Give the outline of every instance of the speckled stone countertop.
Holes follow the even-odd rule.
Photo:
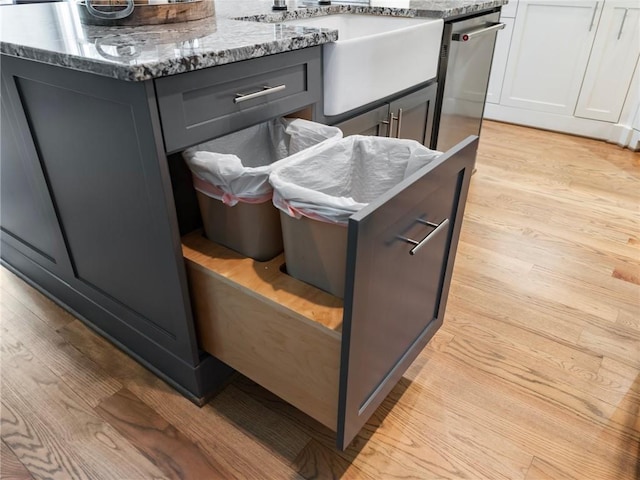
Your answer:
[[[506,4],[508,0],[379,0],[340,2],[327,7],[318,7],[316,2],[305,0],[287,0],[288,9],[285,13],[271,11],[272,0],[215,0],[215,17],[190,22],[140,27],[101,27],[82,24],[76,10],[79,6],[71,2],[0,6],[0,53],[129,81],[141,81],[323,44],[337,40],[338,31],[277,24],[279,20],[346,12],[416,17],[451,18],[488,9]]]

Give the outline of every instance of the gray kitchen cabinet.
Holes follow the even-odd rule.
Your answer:
[[[302,110],[320,102],[319,71],[320,48],[313,48],[142,82],[126,82],[16,58],[3,57],[3,162],[3,183],[35,181],[30,189],[3,189],[2,263],[17,271],[193,400],[200,402],[222,385],[234,368],[337,432],[338,449],[348,445],[442,323],[468,188],[479,139],[471,136],[349,219],[345,301],[285,275],[282,256],[268,262],[254,262],[207,240],[197,231],[180,236],[179,221],[194,212],[175,203],[176,192],[193,190],[174,163],[183,165],[178,153],[183,148],[271,118]],[[433,84],[387,102],[385,117],[393,113],[391,134],[424,142],[429,138],[434,89]],[[37,257],[36,250],[55,260],[56,266]],[[22,157],[33,172],[21,173]]]
[[[201,354],[196,341],[167,165],[162,143],[152,82],[125,82],[30,61],[2,56],[2,259],[5,264],[45,290],[56,300],[171,383],[184,394],[200,402],[232,370],[211,356]]]
[[[398,138],[413,139],[428,147],[432,136],[435,100],[437,91],[437,84],[433,83],[418,90],[391,100],[348,119],[339,121],[333,124],[342,130],[345,136],[357,134],[364,135],[386,136]]]
[[[144,82],[127,82],[3,55],[2,61],[2,260],[5,265],[42,288],[57,301],[196,402],[201,402],[221,385],[234,370],[200,349],[195,331],[178,225],[179,214],[173,194],[179,191],[171,163],[183,161],[167,153],[270,118],[315,105],[320,100],[320,47],[316,47]],[[263,94],[262,85],[272,82],[281,89]],[[261,93],[238,103],[236,93]]]

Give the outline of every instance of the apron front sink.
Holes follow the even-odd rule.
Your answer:
[[[293,19],[280,22],[292,26],[338,30],[338,41],[323,45],[324,115],[329,116],[337,115],[396,93],[436,77],[443,27],[443,19],[397,17],[380,15],[342,14],[333,14],[303,19]]]

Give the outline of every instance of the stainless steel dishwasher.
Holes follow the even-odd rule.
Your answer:
[[[439,128],[434,130],[431,145],[444,152],[470,135],[479,135],[482,119],[497,32],[506,25],[499,23],[499,11],[489,13],[455,22],[445,23],[438,78],[438,98],[440,102],[436,107],[436,125],[438,125],[437,117],[439,114]]]

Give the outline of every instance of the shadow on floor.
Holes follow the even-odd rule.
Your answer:
[[[403,377],[368,421],[348,448],[343,452],[336,448],[336,433],[326,427],[244,376],[238,374],[220,395],[234,395],[233,390],[237,389],[272,412],[262,416],[257,411],[250,422],[235,402],[213,400],[208,405],[224,416],[246,434],[260,442],[265,448],[290,461],[290,467],[305,479],[340,478],[349,470],[354,470],[352,463],[358,456],[412,383],[411,381]],[[358,471],[357,477],[368,478]]]

